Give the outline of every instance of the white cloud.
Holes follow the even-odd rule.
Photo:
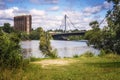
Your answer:
[[[59,6],[55,6],[48,9],[48,10],[52,11],[56,11],[59,10]]]
[[[32,9],[30,11],[21,10],[20,8],[17,7],[13,7],[8,9],[0,10],[0,24],[3,25],[5,22],[9,22],[13,26],[13,18],[14,16],[18,16],[18,15],[29,15],[29,14],[32,15],[32,18],[33,20],[32,20],[33,21],[33,25],[36,24],[40,23],[44,15],[45,16],[45,11],[42,10]],[[33,26],[33,27],[35,27]]]
[[[95,14],[101,11],[102,7],[103,6],[97,6],[93,7],[88,7],[84,9],[84,12],[87,13],[91,14]]]
[[[29,11],[31,15],[32,14],[34,16],[41,16],[45,15],[45,11],[43,10],[42,10],[33,9]]]
[[[92,14],[96,14],[100,12],[105,9],[109,9],[112,5],[113,4],[106,2],[108,1],[104,1],[103,4],[95,6],[86,7],[83,11],[84,13],[89,15]]]
[[[56,4],[60,1],[58,0],[30,0],[31,3],[38,4]]]
[[[17,15],[21,15],[20,14],[22,15],[22,13],[17,13],[21,10],[17,7],[11,7],[13,8],[3,9],[5,10],[0,10],[0,18],[3,18],[1,17],[6,18],[12,18]],[[23,13],[24,15],[24,12]]]
[[[40,26],[43,27],[44,30],[48,30],[48,29],[59,29],[57,27],[59,27],[61,23],[62,16],[50,16],[50,15],[45,15],[44,17],[41,18],[41,19],[38,19],[38,24],[33,24],[37,26]],[[36,22],[36,21],[35,21]],[[39,25],[38,25],[39,24]]]
[[[3,21],[1,21],[3,25],[5,21],[8,22],[12,23],[10,24],[13,25],[13,19],[14,16],[23,15],[30,15],[28,14],[32,15],[32,28],[34,28],[34,29],[38,27],[44,27],[42,28],[47,29],[54,28],[54,26],[59,25],[61,24],[59,24],[60,16],[56,17],[58,16],[52,16],[52,17],[47,15],[47,13],[43,10],[32,9],[28,11],[22,10],[16,7],[13,7],[8,9],[2,10],[0,10],[0,18],[5,18],[1,20]],[[9,18],[12,19],[12,20],[7,19]]]
[[[106,0],[103,4],[103,8],[108,9],[112,6],[112,3],[108,3]]]

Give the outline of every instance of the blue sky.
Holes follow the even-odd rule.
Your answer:
[[[5,22],[9,22],[13,27],[13,18],[14,16],[23,15],[32,15],[32,28],[36,29],[38,27],[42,27],[46,30],[51,29],[59,29],[61,24],[63,27],[64,25],[65,24],[61,23],[65,21],[63,19],[65,14],[67,15],[72,23],[74,23],[74,26],[79,27],[79,29],[83,30],[86,29],[90,29],[89,22],[96,20],[100,21],[99,22],[105,17],[106,11],[109,11],[107,10],[111,9],[112,5],[111,3],[108,3],[104,0],[0,0],[0,26],[4,24]],[[72,26],[69,21],[68,21],[67,25],[69,26],[68,29],[75,29]],[[104,24],[100,26],[102,27],[107,24],[105,22]]]

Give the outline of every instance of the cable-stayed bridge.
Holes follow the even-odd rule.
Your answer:
[[[84,35],[86,31],[86,30],[79,31],[80,30],[79,27],[75,27],[75,26],[71,21],[67,15],[64,16],[64,22],[63,20],[64,27],[63,32],[59,33],[56,33],[52,34],[52,37],[55,39],[59,40],[66,39],[65,37],[69,36],[78,35]],[[76,29],[78,29],[78,31],[79,32],[71,32],[67,31],[67,26],[68,28],[67,23],[67,19],[68,19],[72,26],[73,27]],[[99,26],[104,23],[111,14],[113,14],[114,6],[110,11],[99,24]],[[60,28],[62,25],[61,23],[61,25]]]
[[[81,31],[79,31],[80,28],[75,26],[66,14],[64,17],[64,20],[63,20],[61,25],[60,26],[59,30],[62,30],[62,32],[51,33],[53,38],[53,39],[58,40],[65,40],[67,38],[65,37],[76,35],[84,35],[86,31],[85,30]],[[73,28],[77,30],[78,31],[72,32],[71,30],[67,30],[68,27],[73,29]],[[72,26],[73,27],[70,26],[71,24]],[[64,29],[61,29],[62,28]]]

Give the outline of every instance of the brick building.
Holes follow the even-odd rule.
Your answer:
[[[14,19],[14,29],[20,31],[27,32],[25,33],[29,34],[31,30],[31,24],[32,20],[31,15],[24,15],[20,16],[15,16]]]

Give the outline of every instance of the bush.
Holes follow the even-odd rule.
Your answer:
[[[97,55],[101,57],[105,56],[106,53],[105,52],[102,48],[100,51],[100,54]]]
[[[110,53],[108,54],[107,54],[103,57],[108,58],[116,59],[119,58],[119,55],[114,53]]]
[[[51,58],[57,58],[58,57],[57,53],[57,49],[56,49],[52,51],[50,55]]]
[[[39,48],[46,57],[56,58],[57,57],[56,50],[53,50],[52,52],[51,42],[50,44],[51,35],[47,32],[45,32],[41,27],[40,29],[40,33],[41,31],[40,36],[40,44]]]
[[[16,34],[12,33],[13,34],[8,34],[1,31],[0,33],[2,33],[2,35],[0,35],[0,63],[1,65],[0,66],[3,68],[7,68],[5,67],[12,68],[17,68],[21,66],[22,66],[23,60],[21,52],[21,49],[19,43],[20,39],[18,38]]]
[[[91,52],[87,51],[87,52],[81,55],[81,57],[93,57],[95,55]]]
[[[29,63],[31,61],[28,59],[24,59],[21,67],[25,68]]]
[[[77,54],[73,55],[73,58],[78,58],[79,56],[80,55]]]
[[[39,61],[43,59],[41,58],[30,57],[30,61],[34,62],[32,61]]]

